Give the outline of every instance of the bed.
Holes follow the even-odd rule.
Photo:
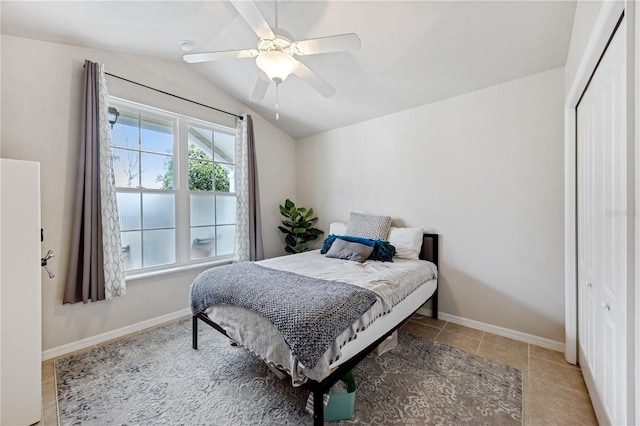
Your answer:
[[[204,309],[194,309],[194,298],[192,289],[192,336],[194,349],[198,348],[198,321],[204,322],[258,356],[277,374],[290,376],[293,386],[303,386],[313,392],[314,425],[323,425],[323,395],[339,380],[403,324],[428,300],[432,300],[433,317],[437,318],[438,307],[437,294],[438,234],[422,234],[422,242],[419,253],[421,261],[396,259],[392,262],[367,261],[362,264],[345,260],[326,258],[319,250],[257,262],[253,267],[261,267],[284,274],[290,273],[315,279],[339,281],[374,290],[376,297],[375,302],[343,331],[339,334],[313,363],[307,361],[286,333],[281,333],[270,320],[245,307],[219,303],[209,305]],[[313,288],[318,288],[316,281]]]

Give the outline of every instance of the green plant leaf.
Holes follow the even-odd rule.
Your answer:
[[[308,250],[307,242],[317,239],[320,234],[321,236],[324,232],[316,228],[312,227],[314,222],[318,220],[317,216],[312,218],[314,211],[312,208],[296,207],[293,201],[286,199],[284,205],[279,205],[280,213],[285,219],[281,221],[283,226],[278,226],[278,228],[285,236],[285,241],[286,245],[285,249],[287,253],[297,253]]]
[[[291,234],[292,236],[293,232],[292,231],[281,226],[278,226],[278,228],[281,232],[287,234]]]
[[[294,235],[294,234],[291,233],[285,237],[285,243],[288,245],[293,247],[294,246],[297,244],[297,240]]]

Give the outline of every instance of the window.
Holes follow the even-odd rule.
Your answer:
[[[125,266],[126,271],[154,270],[227,258],[234,254],[236,217],[235,172],[235,130],[214,124],[112,98],[109,105],[116,107],[120,115],[112,130],[112,154]]]

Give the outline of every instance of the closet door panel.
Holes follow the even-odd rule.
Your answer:
[[[598,111],[595,96],[596,91],[592,91],[585,94],[580,104],[578,125],[577,132],[580,142],[577,147],[578,162],[579,166],[577,179],[578,189],[578,209],[580,213],[578,217],[578,258],[579,342],[581,355],[580,362],[582,368],[591,371],[592,375],[596,374],[598,366],[594,361],[598,347],[594,338],[595,330],[598,323],[597,299],[598,281],[597,259],[601,257],[601,246],[597,240],[600,234],[596,216],[601,201],[599,197],[602,191],[598,190],[601,172],[600,166],[601,153],[597,151],[600,146],[595,143]],[[596,85],[597,81],[592,81],[592,85]]]
[[[601,60],[578,107],[577,140],[578,158],[578,264],[579,336],[580,362],[594,403],[600,422],[626,425],[628,399],[626,370],[627,356],[626,303],[628,242],[627,238],[629,214],[627,200],[626,77],[624,20],[622,21]]]
[[[601,299],[603,334],[603,364],[606,368],[600,378],[603,385],[603,397],[608,417],[616,423],[625,423],[626,377],[624,377],[624,366],[626,362],[626,324],[625,320],[627,272],[627,230],[626,175],[626,100],[624,91],[626,76],[624,31],[619,30],[609,46],[598,71],[600,73],[603,115],[602,126],[602,142],[604,149],[603,161],[604,201],[603,245],[605,249],[603,260],[603,276],[600,295]]]

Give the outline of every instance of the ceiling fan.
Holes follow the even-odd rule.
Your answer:
[[[263,99],[271,81],[276,82],[276,89],[289,75],[293,74],[300,78],[325,97],[331,97],[336,91],[333,87],[300,61],[293,57],[350,50],[360,48],[361,44],[359,37],[354,33],[331,36],[300,41],[293,41],[290,35],[278,27],[277,2],[275,13],[275,28],[271,28],[253,1],[239,0],[230,0],[230,2],[258,36],[259,40],[256,49],[250,49],[187,54],[182,57],[187,63],[194,63],[230,59],[255,58],[257,66],[260,70],[259,77],[251,95],[251,100],[258,101]]]

